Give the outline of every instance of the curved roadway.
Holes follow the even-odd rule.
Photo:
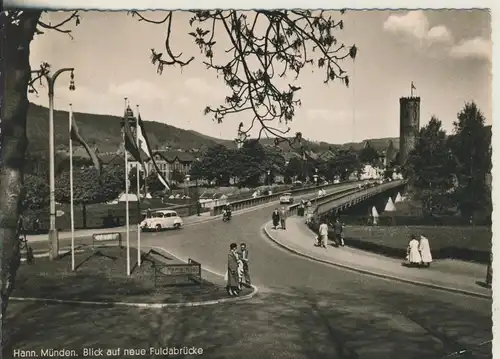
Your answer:
[[[168,232],[143,236],[143,244],[162,246],[180,257],[190,257],[200,262],[204,267],[223,274],[226,268],[228,247],[231,242],[246,242],[250,252],[250,269],[253,283],[262,291],[258,298],[247,303],[217,308],[196,308],[197,318],[184,328],[195,341],[212,344],[215,356],[233,358],[439,358],[460,350],[491,340],[491,301],[379,279],[315,262],[291,254],[273,244],[261,234],[261,226],[270,220],[271,207],[236,216],[228,224],[219,220],[187,227],[179,232]],[[472,358],[487,357],[491,350],[488,344],[474,350]]]
[[[202,263],[203,267],[221,273],[225,272],[229,243],[234,242],[246,242],[250,252],[250,270],[253,281],[261,292],[254,299],[240,303],[188,308],[153,310],[142,310],[126,308],[78,308],[59,306],[48,315],[42,309],[11,303],[11,315],[31,315],[36,323],[44,322],[44,329],[32,339],[49,340],[57,336],[70,347],[141,348],[173,346],[192,346],[204,348],[203,358],[293,358],[323,359],[378,358],[491,358],[491,346],[487,344],[473,350],[471,356],[447,355],[491,340],[491,301],[384,280],[336,268],[296,256],[277,247],[262,235],[261,226],[269,220],[272,206],[240,215],[235,215],[229,224],[218,220],[188,226],[180,231],[145,234],[141,237],[143,246],[160,246],[183,258],[190,257]],[[68,330],[69,326],[82,334],[77,337]],[[90,322],[93,330],[87,329]]]

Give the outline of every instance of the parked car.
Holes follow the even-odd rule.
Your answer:
[[[143,231],[160,231],[164,229],[179,229],[183,226],[183,222],[182,218],[178,215],[176,211],[172,210],[162,210],[153,212],[150,218],[146,218],[141,222],[140,226]]]
[[[280,204],[293,204],[293,197],[291,193],[284,193],[280,198]]]

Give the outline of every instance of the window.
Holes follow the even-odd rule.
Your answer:
[[[153,213],[152,216],[154,218],[162,218],[164,217],[163,213],[159,212],[155,212],[157,213]]]
[[[168,218],[172,217],[172,213],[167,213],[166,212],[165,217]]]

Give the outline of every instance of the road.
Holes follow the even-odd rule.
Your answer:
[[[219,220],[191,226],[178,231],[144,234],[142,240],[143,246],[160,246],[183,258],[190,257],[202,263],[203,267],[222,273],[225,269],[228,249],[231,242],[246,242],[250,251],[250,268],[253,281],[260,289],[260,294],[250,301],[226,305],[177,309],[149,310],[72,307],[61,305],[45,307],[37,304],[11,303],[9,324],[17,327],[13,338],[33,348],[45,347],[57,337],[58,347],[77,348],[88,346],[111,348],[137,348],[185,346],[202,347],[206,358],[309,358],[313,359],[390,358],[443,358],[454,352],[492,340],[491,301],[388,281],[343,270],[294,256],[272,244],[260,232],[261,226],[270,219],[270,207],[234,217],[229,224]],[[467,358],[491,358],[491,345],[484,345]],[[453,355],[447,358],[466,358]]]

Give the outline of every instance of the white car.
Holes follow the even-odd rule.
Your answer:
[[[146,218],[141,222],[140,226],[143,231],[160,231],[164,229],[168,229],[172,228],[175,229],[179,229],[183,226],[183,222],[182,218],[178,215],[176,211],[172,210],[161,210],[152,213],[151,218]]]
[[[293,197],[291,193],[284,193],[280,198],[280,204],[293,204]]]

